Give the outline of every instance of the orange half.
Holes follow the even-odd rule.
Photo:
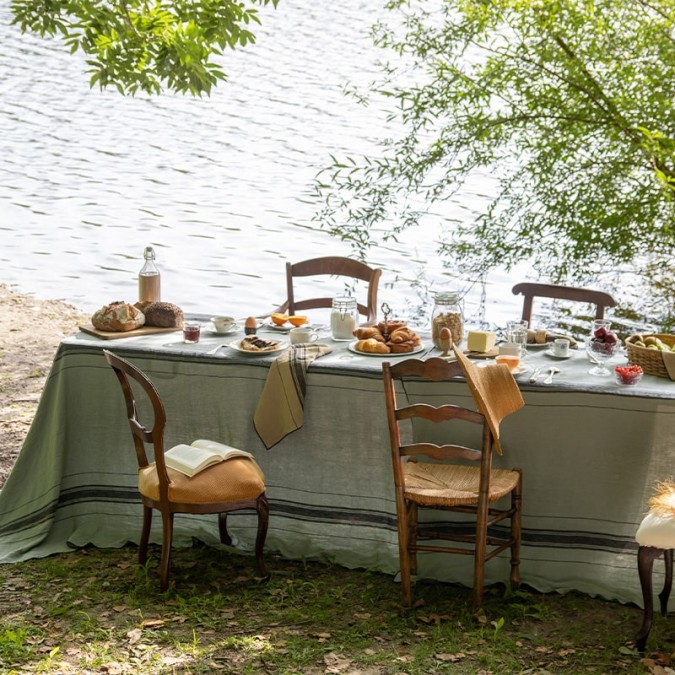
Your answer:
[[[293,326],[298,327],[302,325],[308,321],[307,316],[301,315],[292,315],[287,317],[287,319]]]
[[[288,315],[283,314],[279,313],[272,313],[270,317],[272,322],[276,325],[280,326],[287,322],[289,319]]]

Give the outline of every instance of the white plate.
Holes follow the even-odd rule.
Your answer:
[[[540,349],[549,349],[552,343],[550,342],[546,342],[544,343],[526,343],[526,347],[528,350],[531,349],[537,350]]]
[[[291,324],[287,324],[279,325],[272,323],[265,323],[260,327],[267,330],[271,330],[285,333],[290,331],[294,326]],[[303,326],[307,326],[307,323],[301,325]]]
[[[398,353],[376,353],[364,352],[356,349],[355,345],[359,340],[355,340],[348,345],[348,349],[352,352],[363,356],[376,357],[395,357],[410,356],[424,351],[424,344],[422,343],[416,347],[410,352]]]
[[[285,341],[280,341],[276,349],[265,350],[261,351],[252,351],[244,349],[240,346],[241,340],[236,340],[227,345],[232,349],[240,353],[251,356],[273,355],[277,354],[286,349],[289,345],[289,343]]]
[[[242,330],[242,325],[236,324],[229,329],[225,331],[218,331],[214,325],[210,325],[206,331],[214,335],[220,336],[224,336],[232,334]]]
[[[572,350],[568,351],[568,354],[563,356],[564,355],[558,355],[554,353],[552,353],[554,352],[550,349],[543,353],[551,358],[560,359],[565,359],[570,358],[572,357],[574,352]]]

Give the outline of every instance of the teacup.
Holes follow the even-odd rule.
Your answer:
[[[569,341],[563,338],[559,338],[554,340],[551,346],[551,350],[553,354],[558,357],[567,357],[569,354]]]
[[[521,356],[522,349],[522,345],[518,343],[514,342],[504,342],[499,345],[498,352],[499,350],[499,355],[506,355]]]
[[[297,327],[289,330],[289,335],[291,344],[309,343],[316,341],[320,336],[308,327]]]
[[[233,330],[236,326],[236,318],[229,316],[214,316],[211,320],[217,332],[222,333],[228,332]]]

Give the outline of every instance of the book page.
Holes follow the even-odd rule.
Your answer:
[[[192,443],[191,447],[205,449],[219,455],[223,460],[233,456],[244,456],[253,459],[252,453],[247,452],[215,441],[204,439],[197,439]]]

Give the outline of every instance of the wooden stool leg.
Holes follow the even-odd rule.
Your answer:
[[[652,547],[640,546],[638,550],[638,570],[642,592],[644,609],[642,625],[636,638],[636,642],[637,648],[640,652],[644,652],[652,625],[653,619],[652,573],[654,560],[658,558],[665,550]]]
[[[673,549],[664,550],[665,575],[664,582],[664,587],[659,595],[661,615],[666,616],[667,614],[667,606],[672,586],[673,572]]]

